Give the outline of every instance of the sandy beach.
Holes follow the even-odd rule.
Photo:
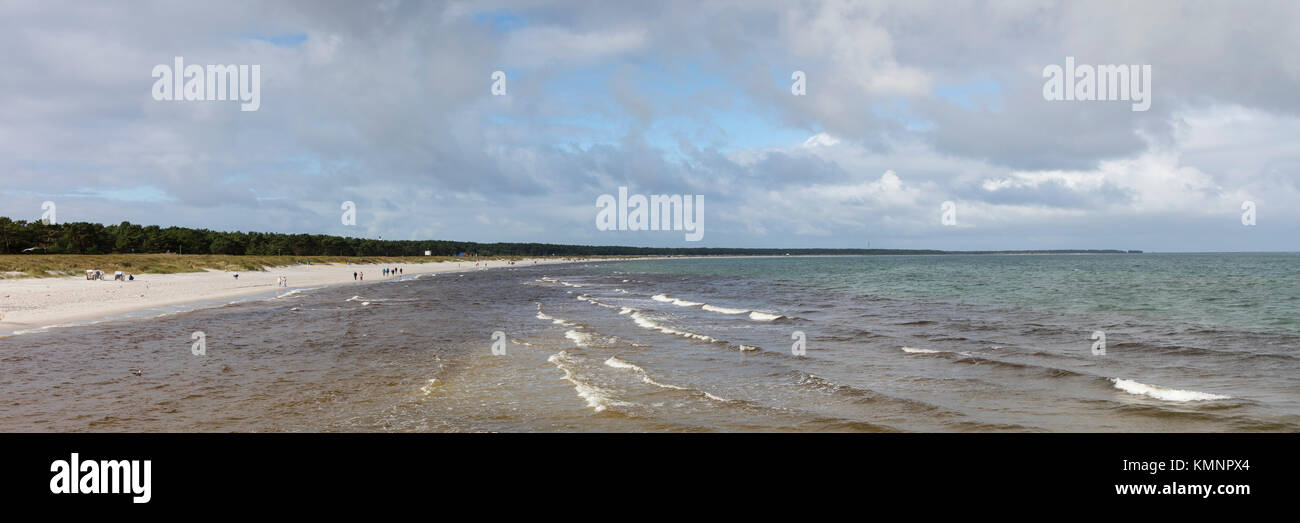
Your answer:
[[[113,281],[111,274],[104,276],[110,280],[87,280],[82,276],[0,280],[0,335],[58,325],[82,323],[141,311],[210,300],[222,300],[331,285],[351,284],[355,285],[420,274],[496,269],[510,266],[508,260],[418,263],[414,264],[320,264],[274,267],[261,271],[240,272],[211,270],[201,273],[155,274],[135,274],[135,281]],[[514,262],[516,267],[566,263],[573,263],[571,259],[531,258]],[[386,267],[403,269],[401,276],[383,276],[381,270]],[[281,276],[287,278],[287,287],[281,287],[276,284]],[[364,273],[364,281],[354,280],[353,272]]]

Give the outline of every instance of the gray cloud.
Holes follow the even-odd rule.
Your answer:
[[[593,242],[682,245],[680,236],[603,236],[591,227],[594,197],[626,185],[640,192],[705,194],[710,204],[706,245],[859,246],[872,237],[899,247],[968,248],[1096,247],[1089,238],[1154,242],[1172,249],[1250,248],[1296,250],[1297,188],[1300,70],[1292,65],[1300,34],[1290,28],[1300,9],[1290,2],[1253,2],[1243,6],[1157,2],[1129,5],[1064,2],[668,2],[642,6],[601,2],[387,2],[376,4],[340,1],[273,4],[237,2],[203,6],[150,1],[122,7],[91,2],[12,2],[0,7],[0,100],[0,214],[34,219],[43,199],[58,199],[62,218],[235,229],[514,241]],[[1089,63],[1151,63],[1156,86],[1151,111],[1131,112],[1126,104],[1043,101],[1041,69],[1067,56]],[[193,63],[262,64],[262,109],[247,114],[228,102],[166,103],[150,99],[151,68],[178,55]],[[1251,240],[1202,235],[1246,197],[1258,199],[1265,222]],[[954,230],[935,227],[938,202],[958,199],[974,227]],[[338,204],[356,200],[360,209],[357,229],[338,224]],[[788,77],[796,68],[808,74],[808,96],[791,96]],[[508,72],[509,95],[491,96],[490,74],[500,69]],[[899,191],[872,190],[886,170],[898,173]],[[836,144],[803,147],[803,139],[821,133]],[[1015,179],[1018,184],[990,192],[985,182]],[[305,35],[301,44],[277,42],[286,35]]]

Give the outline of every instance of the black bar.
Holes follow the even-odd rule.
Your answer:
[[[145,513],[218,504],[227,509],[327,503],[331,506],[428,508],[429,503],[451,506],[477,501],[513,506],[518,503],[582,499],[589,503],[640,503],[669,496],[674,503],[736,501],[751,503],[849,507],[868,502],[880,506],[966,502],[1018,504],[1030,499],[1084,509],[1139,506],[1180,509],[1282,505],[1293,496],[1296,434],[732,434],[705,435],[630,434],[0,434],[6,468],[3,489],[6,506],[29,505],[44,509],[77,508]],[[73,452],[85,460],[150,460],[150,501],[134,504],[132,494],[53,494],[51,463],[70,459]],[[1199,496],[1187,494],[1119,495],[1115,485],[1249,485],[1249,494]],[[1165,471],[1124,470],[1126,460],[1134,470],[1151,462],[1164,463]],[[1186,461],[1187,471],[1169,471],[1170,459]],[[1204,463],[1229,470],[1193,470]]]

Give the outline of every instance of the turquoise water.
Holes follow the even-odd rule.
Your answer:
[[[947,302],[958,304],[1019,306],[1049,310],[1064,314],[1120,315],[1157,321],[1163,319],[1244,330],[1300,334],[1300,253],[1276,254],[983,255],[823,257],[744,258],[628,262],[617,266],[617,271],[720,276],[745,279],[760,284],[779,284],[806,288],[808,292],[828,291],[852,293],[864,296]]]

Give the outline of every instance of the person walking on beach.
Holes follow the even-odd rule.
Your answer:
[[[354,271],[354,280],[355,282],[358,278],[358,275],[356,271]]]

